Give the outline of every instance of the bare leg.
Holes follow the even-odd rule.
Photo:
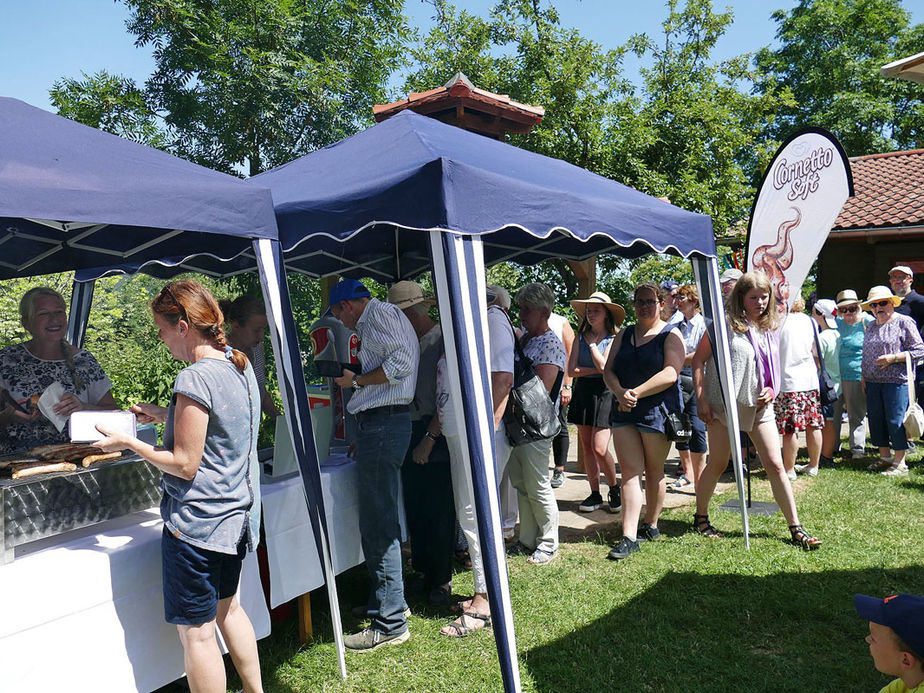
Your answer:
[[[219,601],[217,622],[238,674],[241,677],[244,693],[263,693],[257,643],[251,622],[235,596],[224,600]]]
[[[771,421],[756,424],[750,433],[770,482],[775,501],[779,506],[789,526],[799,524],[799,520],[791,485],[786,473],[780,453],[780,441],[775,422]]]
[[[893,465],[897,466],[903,463],[907,450],[894,450],[894,460]]]
[[[184,664],[191,693],[226,693],[226,676],[223,658],[216,639],[215,628],[216,623],[214,620],[207,623],[193,626],[185,625],[177,625],[181,642],[184,649]]]
[[[809,466],[817,468],[819,464],[822,444],[822,429],[808,427],[806,430],[806,437],[809,462]]]
[[[595,453],[598,465],[602,470],[608,485],[611,489],[617,485],[616,468],[616,461],[611,453],[609,449],[609,445],[611,437],[611,433],[609,428],[593,428],[593,449]]]
[[[782,435],[782,461],[786,472],[793,470],[798,452],[798,441],[796,433],[790,433]],[[757,446],[752,435],[751,438],[757,448],[758,452],[765,463],[764,466],[766,470],[766,462],[763,458],[761,448]]]
[[[836,443],[839,443],[839,436],[836,429],[834,420],[826,420],[825,426],[822,430],[822,436],[821,455],[830,459],[835,455]]]
[[[696,490],[696,513],[700,515],[708,515],[709,505],[719,478],[726,468],[730,452],[728,428],[716,419],[707,426],[709,453],[705,466],[700,474]]]
[[[695,475],[694,469],[691,457],[691,452],[688,450],[677,450],[683,475],[692,480]]]
[[[691,461],[692,476],[688,476],[688,477],[694,485],[695,490],[699,482],[699,479],[706,464],[706,453],[690,453]]]
[[[594,449],[593,436],[595,429],[590,426],[578,425],[577,428],[579,441],[584,453],[584,465],[585,471],[591,492],[599,493],[600,484],[599,480],[600,470],[597,457]]]
[[[621,426],[612,429],[614,443],[620,462],[620,466],[622,473],[622,487],[623,517],[622,522],[623,534],[633,541],[637,539],[637,531],[642,502],[640,476],[644,468],[644,449],[640,434],[634,426]]]
[[[653,527],[657,527],[659,516],[664,504],[666,488],[666,481],[664,475],[664,464],[671,444],[663,434],[651,434],[644,433],[640,434],[645,453],[644,461],[645,473],[645,486],[646,504],[645,521]]]

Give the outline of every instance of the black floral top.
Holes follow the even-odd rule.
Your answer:
[[[18,400],[41,394],[50,385],[55,382],[61,383],[66,391],[75,393],[82,402],[96,405],[106,393],[111,390],[111,383],[96,360],[88,351],[80,350],[74,356],[75,374],[84,382],[84,387],[78,392],[72,374],[65,360],[46,360],[33,356],[24,345],[20,344],[0,350],[0,387],[7,389],[14,398]],[[42,416],[34,422],[20,422],[14,419],[6,429],[0,429],[0,454],[6,454],[38,445],[65,442],[69,441],[67,427],[60,433],[53,424]]]

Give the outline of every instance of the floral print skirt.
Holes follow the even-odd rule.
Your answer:
[[[781,435],[791,434],[800,431],[804,431],[808,428],[819,429],[824,428],[824,418],[822,414],[818,389],[809,391],[780,393],[775,400],[774,409],[778,430]]]

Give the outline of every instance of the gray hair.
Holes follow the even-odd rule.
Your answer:
[[[537,309],[547,308],[551,313],[555,304],[555,297],[551,288],[546,284],[537,282],[528,284],[520,289],[516,296],[516,302],[520,305],[526,303]]]
[[[509,292],[504,288],[498,285],[490,284],[485,288],[494,293],[496,297],[493,304],[498,306],[505,310],[509,310],[511,303],[511,298]]]

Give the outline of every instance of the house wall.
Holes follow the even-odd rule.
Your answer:
[[[888,285],[888,270],[897,264],[909,264],[915,272],[914,289],[924,294],[924,238],[920,239],[891,241],[885,240],[870,243],[865,240],[833,240],[830,236],[819,254],[817,287],[819,296],[833,299],[840,290],[852,287],[861,299],[865,298],[870,287],[877,285]]]

